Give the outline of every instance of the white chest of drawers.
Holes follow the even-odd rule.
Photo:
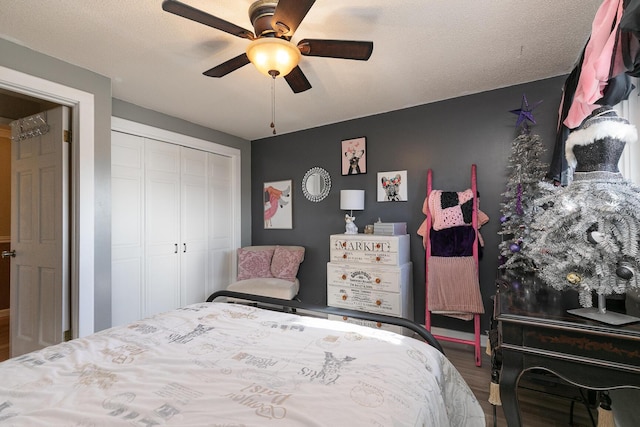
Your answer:
[[[412,265],[409,254],[409,235],[388,236],[361,234],[353,235],[339,234],[330,236],[330,261],[327,265],[327,305],[361,311],[413,319]],[[389,325],[381,325],[354,319],[342,319],[352,322],[401,332],[402,328]]]

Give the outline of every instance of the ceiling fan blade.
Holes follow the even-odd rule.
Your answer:
[[[296,66],[291,72],[284,77],[294,93],[299,93],[311,89],[311,85],[302,71],[299,66]]]
[[[372,53],[373,49],[373,42],[367,41],[324,40],[322,39],[303,39],[297,45],[303,55],[308,56],[315,56],[337,58],[359,60],[368,60]]]
[[[208,26],[228,33],[238,37],[253,40],[255,37],[252,32],[222,19],[216,17],[193,7],[176,0],[163,0],[162,7],[163,10]]]
[[[249,59],[245,53],[242,54],[204,72],[203,75],[210,77],[215,77],[219,78],[224,76],[250,63]]]
[[[272,19],[272,28],[280,35],[288,37],[291,37],[296,30],[303,19],[316,0],[279,0]]]

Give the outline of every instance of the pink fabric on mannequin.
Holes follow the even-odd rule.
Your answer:
[[[570,129],[577,128],[589,114],[599,106],[594,104],[602,97],[609,79],[624,71],[624,67],[621,54],[620,47],[614,52],[618,35],[618,27],[623,11],[623,0],[604,0],[597,12],[594,19],[590,38],[585,49],[585,55],[572,104],[563,123]],[[611,69],[611,59],[615,56],[613,73]]]

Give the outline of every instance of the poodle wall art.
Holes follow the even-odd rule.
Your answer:
[[[377,202],[394,202],[407,201],[407,171],[392,171],[390,172],[382,172],[378,173],[378,179]]]
[[[264,207],[264,229],[292,229],[292,208],[291,203],[292,193],[291,189],[292,181],[287,179],[286,181],[268,182],[264,183],[263,199]]]
[[[366,173],[366,137],[361,137],[359,138],[351,139],[342,141],[342,175],[354,175]]]

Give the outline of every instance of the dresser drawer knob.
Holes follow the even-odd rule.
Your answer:
[[[382,259],[378,256],[376,256],[375,260],[378,262]]]
[[[344,274],[341,276],[342,280],[346,280],[347,276],[347,275]]]
[[[343,254],[343,259],[346,259],[347,258],[347,254]]]
[[[377,245],[376,243],[376,248],[379,249],[380,249],[381,245],[379,242]]]
[[[382,301],[378,299],[377,301],[376,299],[376,305],[379,306],[382,304]]]
[[[342,242],[341,246],[342,244],[342,247],[346,247],[347,243],[346,245],[346,242]]]
[[[381,279],[380,278],[376,278],[375,281],[376,284],[380,284],[381,283]]]
[[[344,321],[347,321],[348,319],[348,317],[346,316],[344,316],[342,317]]]
[[[343,301],[346,301],[347,299],[347,295],[345,294],[346,295],[342,295],[342,297],[341,297]]]
[[[380,328],[382,327],[382,324],[379,322],[377,322],[376,325],[379,329]]]

